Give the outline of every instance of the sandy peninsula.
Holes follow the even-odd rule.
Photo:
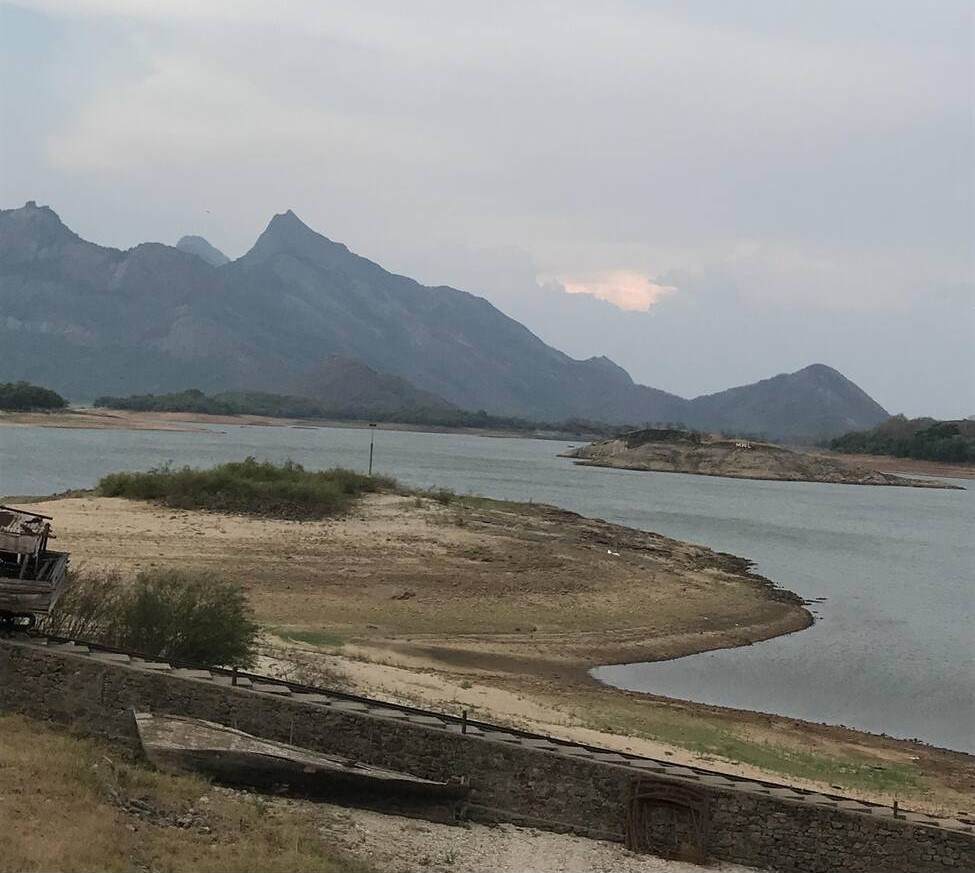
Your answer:
[[[581,465],[609,467],[650,472],[670,472],[733,478],[780,481],[796,481],[860,485],[955,489],[961,486],[934,479],[919,479],[898,475],[833,455],[807,453],[770,443],[667,429],[646,429],[628,433],[612,439],[600,440],[564,453]]]
[[[600,663],[671,658],[715,648],[746,644],[808,627],[813,620],[800,599],[750,571],[746,560],[661,536],[586,518],[551,506],[505,503],[479,498],[455,498],[445,506],[430,498],[385,494],[366,497],[350,516],[313,523],[174,510],[117,498],[79,497],[60,500],[46,514],[55,514],[60,546],[71,551],[73,563],[134,571],[159,564],[208,566],[242,580],[263,623],[298,631],[326,629],[352,642],[391,647],[402,653],[454,663],[475,660],[517,673],[575,670],[581,673]]]
[[[429,497],[383,494],[366,497],[349,516],[324,521],[296,522],[167,509],[146,503],[84,495],[32,504],[55,519],[60,545],[71,551],[74,564],[90,569],[117,568],[127,575],[152,566],[211,566],[243,583],[268,637],[260,669],[315,683],[336,685],[387,699],[453,711],[599,745],[810,787],[839,787],[851,795],[888,801],[894,796],[928,811],[966,812],[975,783],[975,759],[965,755],[840,728],[615,690],[595,682],[586,671],[596,664],[665,658],[751,642],[804,629],[812,620],[800,599],[751,572],[746,560],[651,533],[633,530],[550,507],[464,497],[442,503]]]

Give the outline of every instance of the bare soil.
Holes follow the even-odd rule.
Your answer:
[[[0,412],[0,426],[24,427],[28,426],[60,428],[137,430],[198,431],[205,429],[199,425],[267,426],[272,427],[321,428],[361,428],[369,425],[370,421],[286,418],[247,414],[237,415],[222,415],[188,412],[143,412],[92,407],[79,407],[55,412]],[[379,425],[380,429],[413,432],[458,433],[505,438],[523,438],[580,439],[579,432],[566,433],[555,431],[522,431],[485,428],[464,428],[429,425],[414,425],[396,422],[384,422]]]

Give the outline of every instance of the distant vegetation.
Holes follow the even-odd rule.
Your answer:
[[[209,571],[155,569],[141,572],[131,584],[117,573],[73,573],[65,590],[51,614],[42,619],[45,632],[133,650],[148,655],[201,666],[251,666],[255,659],[259,629],[241,588]]]
[[[902,415],[896,415],[871,430],[848,433],[831,441],[830,447],[838,452],[872,454],[957,463],[975,463],[975,422],[969,420],[941,421],[929,418],[908,419]]]
[[[300,418],[320,418],[325,416],[326,410],[316,401],[295,396],[258,392],[225,392],[209,396],[198,389],[190,389],[182,392],[157,395],[149,394],[124,397],[102,396],[95,400],[95,406],[124,410],[159,412],[185,412],[220,415],[261,415],[273,417]]]
[[[22,381],[14,383],[0,383],[0,410],[7,411],[25,411],[62,409],[67,406],[67,401],[61,396],[52,390]]]
[[[362,409],[335,409],[308,398],[260,392],[225,392],[208,396],[196,388],[181,392],[157,395],[134,395],[126,397],[102,396],[95,400],[96,406],[114,409],[147,412],[185,412],[222,415],[259,415],[273,417],[327,420],[367,420],[437,427],[474,428],[520,431],[551,431],[608,436],[628,430],[633,426],[615,426],[579,419],[572,419],[557,423],[536,421],[512,416],[492,415],[483,410],[473,411],[439,408],[409,408],[381,411]]]
[[[243,461],[226,463],[207,469],[161,467],[145,472],[120,472],[103,477],[98,484],[98,492],[103,496],[155,501],[174,508],[201,509],[293,519],[319,519],[345,511],[360,494],[396,488],[395,479],[379,476],[371,477],[338,467],[322,471],[310,471],[291,461],[278,464],[249,457]]]

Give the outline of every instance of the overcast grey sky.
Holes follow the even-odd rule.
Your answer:
[[[549,342],[578,357],[606,353],[647,384],[691,396],[822,361],[841,369],[890,410],[947,417],[975,414],[975,185],[973,181],[973,6],[968,0],[732,0],[613,2],[254,2],[250,0],[26,0],[0,6],[0,206],[49,203],[82,237],[121,247],[198,232],[233,257],[245,252],[273,214],[292,207],[307,224],[393,270],[482,294]]]

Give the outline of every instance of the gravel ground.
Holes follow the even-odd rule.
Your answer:
[[[631,853],[618,844],[506,825],[488,826],[476,824],[458,827],[361,810],[353,810],[335,806],[321,806],[323,839],[361,859],[382,873],[702,873],[706,870],[724,873],[747,873],[753,869],[734,865],[717,865],[706,867]]]

